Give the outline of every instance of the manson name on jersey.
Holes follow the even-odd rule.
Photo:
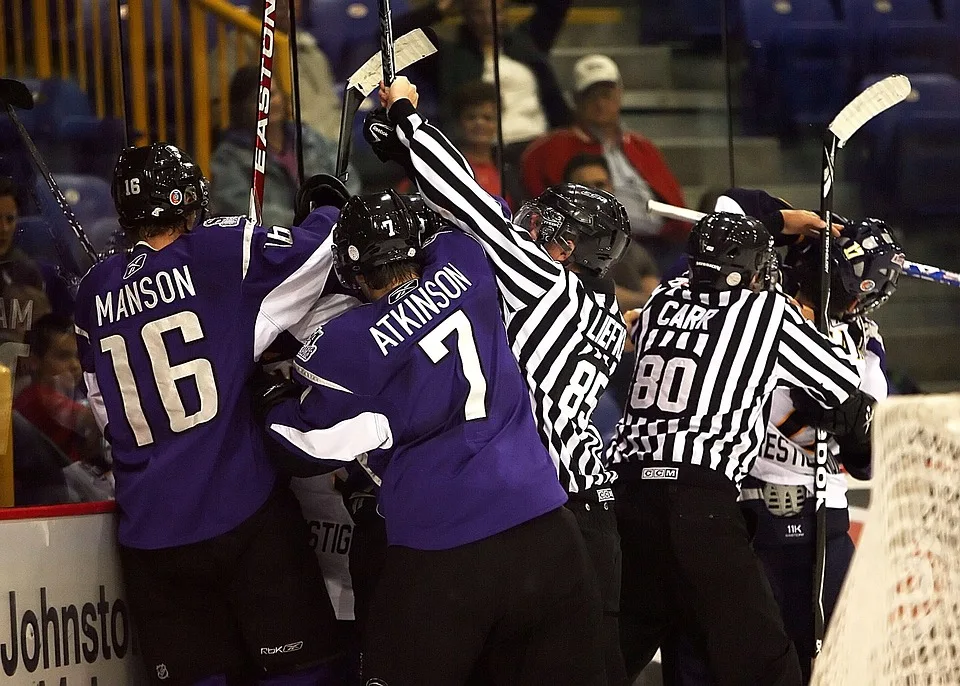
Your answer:
[[[370,327],[370,333],[379,347],[383,355],[387,356],[392,348],[398,347],[407,337],[430,322],[443,311],[455,305],[457,301],[473,283],[460,270],[448,263],[433,274],[431,279],[423,280],[415,279],[395,290],[390,296],[390,303],[398,303],[378,320],[375,327]]]
[[[162,270],[153,275],[147,275],[129,281],[116,290],[96,295],[97,326],[102,326],[104,322],[115,323],[120,320],[157,307],[161,303],[168,303],[196,296],[196,292],[188,266],[184,265],[168,271]]]

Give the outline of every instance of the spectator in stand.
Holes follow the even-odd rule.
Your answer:
[[[211,201],[213,213],[221,215],[244,215],[248,211],[253,144],[260,78],[258,66],[246,66],[237,71],[230,84],[230,129],[223,134],[212,158]],[[298,188],[294,125],[289,120],[288,100],[274,81],[267,133],[267,156],[262,225],[292,226],[295,198]],[[323,137],[305,124],[302,133],[305,174],[334,173],[338,143]],[[357,173],[351,173],[347,186],[351,193],[359,192],[360,185]]]
[[[610,270],[609,275],[613,278],[616,288],[616,296],[622,312],[642,307],[660,281],[656,263],[647,251],[634,240],[630,242],[624,255]],[[580,184],[615,194],[608,164],[602,154],[578,153],[571,158],[563,172],[563,181]]]
[[[662,252],[662,244],[677,245],[684,241],[689,230],[689,224],[661,218],[646,212],[646,200],[653,199],[683,207],[684,199],[682,188],[668,167],[660,151],[647,138],[623,128],[620,115],[623,91],[620,72],[614,60],[602,55],[590,55],[580,59],[574,67],[573,86],[576,109],[576,125],[549,134],[530,145],[523,156],[522,169],[524,190],[527,196],[536,197],[549,186],[558,183],[569,160],[579,153],[602,154],[607,161],[615,194],[627,209],[633,235],[658,252]]]
[[[458,138],[459,148],[468,161],[478,183],[489,194],[502,197],[512,209],[514,201],[519,197],[519,180],[508,165],[504,171],[506,177],[504,190],[496,158],[496,90],[493,84],[477,81],[465,83],[455,96],[455,110],[458,120]],[[401,192],[407,193],[415,191],[409,178],[397,186]]]
[[[50,313],[40,318],[26,336],[30,351],[29,361],[33,381],[16,397],[14,408],[48,438],[68,457],[75,462],[81,461],[100,467],[105,467],[101,438],[94,416],[88,405],[82,402],[79,388],[82,375],[72,318]]]
[[[298,63],[302,117],[303,121],[326,138],[335,139],[339,136],[340,103],[330,62],[311,33],[301,28],[297,34]],[[260,54],[259,36],[243,36],[240,41],[228,40],[224,48],[224,61],[228,68],[228,80],[232,81],[233,76],[240,65],[258,65]],[[214,114],[213,121],[217,125],[219,108],[229,106],[222,102],[223,95],[220,91],[220,76],[216,68],[219,45],[211,53],[210,62],[213,67],[209,80],[209,89]],[[289,11],[288,0],[276,0],[275,22],[276,30],[286,34],[289,30]],[[263,0],[252,0],[248,11],[261,23],[263,15]]]
[[[38,267],[28,255],[14,245],[17,221],[19,217],[19,205],[17,199],[17,184],[9,177],[0,177],[0,279],[6,284],[15,283],[27,283],[42,289],[43,285],[43,278]]]
[[[504,25],[504,0],[497,0],[501,46],[499,62],[501,82],[502,124],[506,161],[516,162],[530,141],[545,133],[548,128],[567,125],[571,120],[571,115],[547,56],[539,46],[549,42],[555,35],[558,9],[561,19],[566,7],[559,8],[553,3],[539,2],[530,21],[512,30]],[[456,121],[453,97],[466,82],[478,80],[493,84],[493,26],[490,0],[460,0],[464,21],[455,44],[445,43],[441,46],[439,64],[439,92],[441,96],[441,120]]]

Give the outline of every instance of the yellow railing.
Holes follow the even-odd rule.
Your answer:
[[[226,0],[128,0],[120,7],[115,0],[72,3],[74,16],[69,16],[66,0],[0,0],[0,17],[11,16],[11,26],[0,31],[0,76],[73,79],[89,95],[97,116],[124,118],[123,75],[126,79],[128,117],[138,143],[164,139],[191,150],[204,171],[209,173],[213,129],[228,127],[227,93],[229,76],[241,66],[259,62],[261,20]],[[289,41],[285,33],[275,32],[274,76],[284,93],[290,93]],[[122,23],[124,54],[121,58],[119,28]],[[32,49],[25,37],[24,28],[32,35]]]

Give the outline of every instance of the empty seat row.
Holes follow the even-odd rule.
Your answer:
[[[747,131],[753,133],[776,131],[782,133],[798,126],[826,123],[852,95],[853,86],[866,74],[905,72],[940,72],[960,74],[960,0],[741,0],[741,21],[748,62],[742,79]]]

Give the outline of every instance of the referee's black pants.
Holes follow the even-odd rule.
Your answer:
[[[619,628],[622,558],[612,490],[606,487],[575,494],[571,493],[565,507],[574,513],[598,582],[603,610],[600,638],[602,645],[607,686],[620,686],[626,681],[626,672],[620,646]]]
[[[796,651],[785,631],[780,612],[760,564],[750,546],[748,532],[737,502],[737,488],[721,474],[698,466],[677,466],[674,479],[641,479],[643,464],[621,469],[617,492],[617,511],[623,559],[623,579],[620,616],[621,644],[629,675],[636,675],[651,659],[665,637],[678,631],[689,637],[707,658],[718,686],[798,686],[802,679]]]

